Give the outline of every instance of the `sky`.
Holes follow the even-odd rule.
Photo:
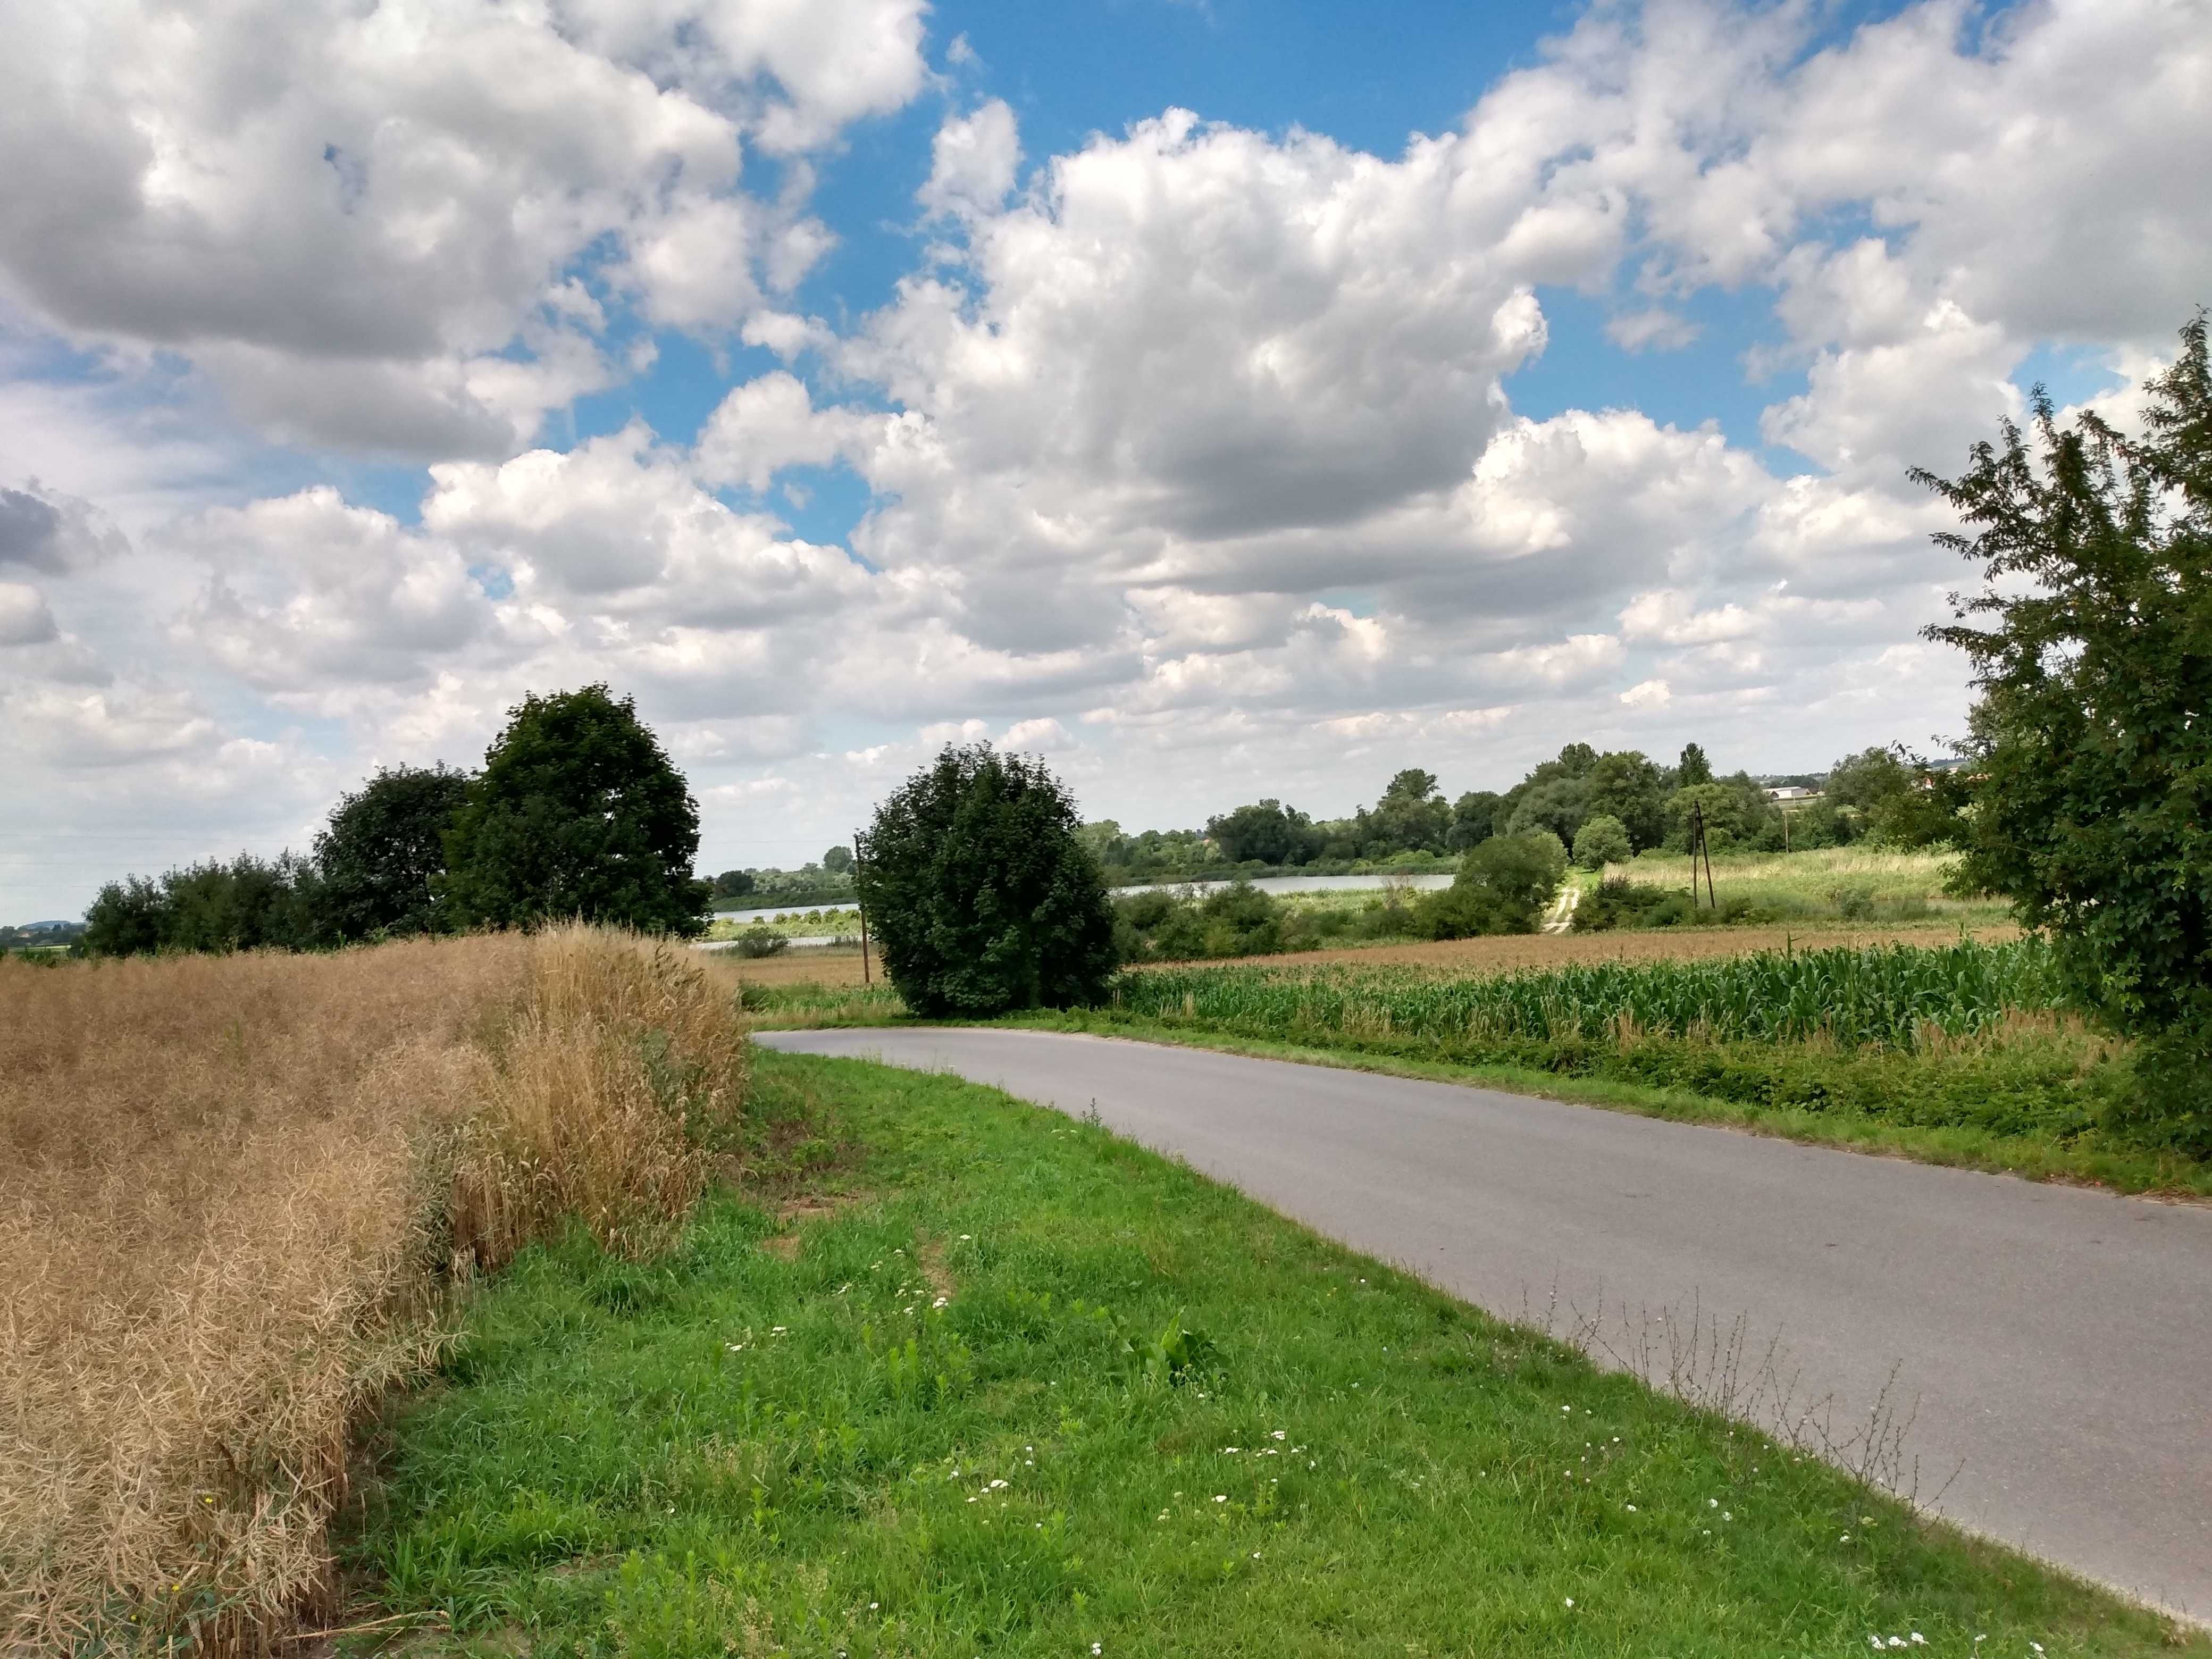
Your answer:
[[[520,696],[602,682],[635,699],[699,797],[705,871],[813,859],[943,743],[981,738],[1047,757],[1090,817],[1177,828],[1265,795],[1334,817],[1417,764],[1456,793],[1504,787],[1569,740],[1671,756],[1697,740],[1723,769],[1802,773],[1874,743],[1939,750],[1970,702],[1961,660],[1920,636],[1972,570],[1929,541],[1947,516],[1908,468],[1955,474],[2039,385],[2124,423],[2212,280],[2212,0],[1780,0],[1345,5],[1291,0],[455,0],[0,3],[0,916],[79,915],[104,880],[212,856],[305,848],[335,800],[382,765],[477,763]]]

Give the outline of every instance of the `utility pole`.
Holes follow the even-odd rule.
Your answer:
[[[1701,802],[1693,805],[1690,830],[1691,878],[1690,894],[1695,908],[1699,858],[1703,855],[1707,893],[1711,908],[1718,909],[1715,895],[1710,855]]]
[[[872,984],[869,961],[869,941],[864,902],[860,899],[860,883],[859,878],[863,866],[864,844],[860,835],[856,830],[854,839],[856,910],[859,914],[862,956],[864,988]]]

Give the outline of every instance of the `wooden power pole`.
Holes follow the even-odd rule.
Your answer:
[[[1699,859],[1703,859],[1707,894],[1710,906],[1717,910],[1717,905],[1715,895],[1710,854],[1701,803],[1693,804],[1690,830],[1691,876],[1690,890],[1693,908],[1696,904]]]
[[[860,896],[860,879],[864,855],[862,837],[856,830],[854,839],[854,869],[856,897],[856,910],[859,915],[863,967],[864,988],[872,984],[869,960],[869,940],[865,906]]]

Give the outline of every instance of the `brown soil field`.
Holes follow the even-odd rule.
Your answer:
[[[1626,931],[1584,933],[1494,936],[1460,940],[1365,945],[1229,960],[1291,969],[1338,963],[1425,966],[1443,972],[1486,974],[1585,962],[1673,960],[1789,948],[1798,950],[1890,943],[1939,946],[1960,937],[1955,925],[1938,924],[1919,927],[1794,929],[1778,927]],[[709,958],[719,974],[742,984],[857,986],[862,982],[860,953],[853,950],[812,949],[767,958],[744,959],[718,952]],[[1990,942],[2017,936],[2017,927],[2002,924],[1967,929],[1975,939]],[[883,981],[880,962],[871,957],[875,981]],[[1164,966],[1220,965],[1209,963],[1160,964]]]

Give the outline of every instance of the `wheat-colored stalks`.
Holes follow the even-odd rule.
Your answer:
[[[722,1132],[742,1109],[746,1058],[725,994],[677,952],[609,933],[566,927],[538,934],[399,944],[319,957],[263,955],[40,967],[0,962],[0,1650],[91,1647],[246,1654],[268,1650],[301,1619],[331,1622],[328,1522],[343,1497],[348,1434],[367,1402],[432,1356],[457,1264],[496,1265],[574,1215],[611,1246],[636,1253],[662,1243],[705,1186]]]

